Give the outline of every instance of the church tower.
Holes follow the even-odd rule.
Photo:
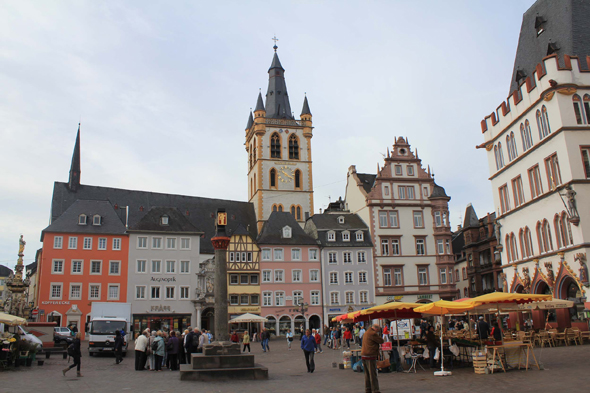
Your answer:
[[[269,80],[265,103],[260,92],[254,112],[250,114],[245,132],[246,141],[245,145],[248,153],[248,179],[249,201],[254,204],[259,231],[273,211],[291,212],[299,224],[303,226],[307,218],[313,214],[312,158],[311,154],[312,118],[307,98],[305,96],[300,119],[296,120],[291,110],[284,74],[285,71],[276,52],[277,48],[275,43],[273,60],[269,69]]]

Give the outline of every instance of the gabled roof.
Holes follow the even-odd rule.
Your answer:
[[[0,277],[6,277],[11,276],[9,275],[13,273],[13,270],[3,265],[0,265]]]
[[[138,231],[163,232],[187,233],[200,234],[202,233],[176,208],[164,207],[153,207],[143,217],[139,222],[132,227],[129,228],[129,232]],[[168,225],[163,225],[161,219],[164,215],[168,217]]]
[[[296,245],[317,245],[316,241],[303,230],[291,213],[285,212],[273,212],[265,223],[257,240],[257,243],[262,244],[273,244]],[[284,238],[282,235],[284,226],[288,226],[291,228],[292,232],[291,238]]]
[[[51,222],[49,226],[42,231],[41,241],[45,232],[60,233],[102,234],[124,234],[126,230],[125,226],[111,204],[107,201],[103,200],[75,200],[64,212]],[[87,225],[78,225],[79,217],[82,213],[87,216]],[[101,215],[101,225],[93,225],[93,215]],[[67,187],[63,182],[63,187]],[[74,197],[78,194],[74,192]]]
[[[241,224],[239,224],[235,230],[230,233],[229,232],[229,236],[235,236],[233,235],[239,236],[243,235],[247,236],[251,236],[251,233]]]
[[[367,194],[368,193],[372,190],[377,175],[369,174],[357,173],[357,175],[362,184],[363,188]]]
[[[349,213],[339,213],[330,213],[316,214],[309,218],[306,224],[306,231],[312,235],[317,237],[317,241],[324,247],[373,247],[368,226],[365,223],[357,214]],[[331,231],[335,231],[335,241],[327,242],[327,233]],[[356,231],[363,231],[363,241],[356,241]],[[343,240],[343,234],[346,230],[350,233],[348,242]],[[344,223],[339,222],[340,217],[344,218]],[[310,228],[310,223],[314,228]]]
[[[316,214],[309,218],[309,219],[313,221],[318,230],[348,230],[352,231],[361,230],[368,230],[368,227],[362,219],[357,214],[349,213],[332,213]],[[344,223],[342,224],[338,222],[339,217],[344,217]]]
[[[465,228],[474,227],[478,227],[479,225],[479,220],[475,211],[471,203],[467,206],[465,213],[465,216],[463,226]]]
[[[448,198],[450,199],[446,193],[444,188],[434,183],[433,190],[429,198],[429,199],[436,198]]]
[[[226,229],[229,233],[241,224],[250,230],[254,239],[257,235],[256,226],[256,219],[253,204],[246,202],[205,198],[189,196],[157,193],[153,192],[122,189],[85,185],[81,185],[75,193],[68,190],[67,183],[55,182],[54,187],[51,212],[52,224],[77,200],[107,201],[111,205],[111,209],[120,217],[121,224],[125,221],[126,211],[125,207],[129,206],[129,227],[135,226],[152,207],[164,206],[176,208],[200,231],[205,233],[200,244],[202,253],[214,254],[214,250],[210,240],[215,233],[215,220],[217,209],[225,208],[228,215],[228,224]],[[116,204],[119,209],[113,210]]]

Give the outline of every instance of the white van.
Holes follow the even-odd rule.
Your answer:
[[[29,333],[26,329],[21,326],[18,326],[11,329],[9,326],[9,331],[15,334],[18,328],[18,334],[27,341],[34,344],[38,344],[38,351],[42,350],[43,346],[43,344],[41,340],[33,334]],[[0,333],[5,331],[5,325],[2,323],[0,323]]]

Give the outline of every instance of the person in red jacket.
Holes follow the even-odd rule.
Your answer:
[[[323,351],[321,347],[321,334],[319,333],[319,329],[318,329],[315,334],[314,338],[315,338],[317,349],[316,347],[316,352],[319,353],[323,353]]]
[[[346,343],[349,350],[350,348],[350,341],[352,338],[352,333],[350,329],[348,328],[346,328],[344,333],[343,336],[343,337],[346,341]]]
[[[383,334],[382,339],[383,337],[384,342],[389,342],[389,335],[388,328],[387,324],[385,324],[383,330]]]

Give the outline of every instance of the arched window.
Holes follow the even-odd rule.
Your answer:
[[[297,220],[301,220],[302,219],[301,212],[301,208],[302,207],[298,206],[296,208],[296,218]]]
[[[294,218],[296,213],[295,209],[295,206],[293,205],[291,205],[290,211],[293,216]]]
[[[549,222],[545,219],[543,223],[543,241],[545,248],[545,252],[552,251],[553,249],[551,234]]]
[[[249,157],[249,168],[252,168],[253,164],[252,155],[252,151],[250,148]]]
[[[583,106],[585,114],[586,123],[590,124],[590,95],[586,94],[585,94],[583,98]]]
[[[546,136],[550,134],[551,132],[546,105],[545,107],[543,104],[542,109],[542,113],[544,132],[544,136]]]
[[[276,204],[273,204],[272,206],[272,210],[273,212],[277,212],[278,210],[278,208]]]
[[[495,160],[497,169],[498,171],[501,167],[500,166],[500,161],[498,156],[498,152],[497,145],[495,145],[494,148],[494,152]]]
[[[543,139],[543,135],[542,118],[541,111],[539,110],[537,110],[536,115],[536,119],[538,128],[539,138],[540,140]]]
[[[256,144],[254,144],[253,151],[253,161],[254,165],[257,159],[257,153]]]
[[[295,134],[291,134],[289,138],[289,159],[293,159],[298,160],[299,158],[299,147],[298,138]]]
[[[504,167],[505,164],[504,163],[503,149],[502,148],[501,142],[499,142],[498,145],[498,155],[500,163],[500,168]]]
[[[525,258],[530,256],[529,254],[526,246],[525,233],[524,229],[521,228],[519,232],[519,240],[521,251],[524,259]]]
[[[539,252],[542,253],[546,252],[545,248],[545,244],[543,241],[543,234],[542,225],[539,221],[536,226],[536,229],[539,247]]]
[[[281,204],[278,205],[278,210],[279,212],[283,212],[283,205]]]
[[[555,229],[556,233],[557,243],[558,248],[566,247],[572,243],[569,240],[569,235],[568,231],[569,227],[569,223],[567,220],[567,216],[565,212],[560,215],[556,214],[554,220]]]
[[[281,158],[281,144],[280,135],[276,132],[271,135],[271,158]]]
[[[510,235],[508,234],[506,234],[505,239],[505,243],[507,247],[507,257],[509,262],[515,261],[514,260],[513,254],[512,252],[512,248],[510,242]]]
[[[512,161],[514,158],[512,151],[510,135],[507,135],[506,138],[506,143],[509,159],[509,161]]]
[[[516,239],[514,233],[511,233],[509,237],[510,237],[510,253],[512,257],[512,260],[515,261],[519,259],[518,249]]]
[[[529,226],[525,227],[525,245],[527,250],[527,254],[529,257],[534,255],[534,251],[533,247],[532,238],[531,232]]]
[[[294,184],[295,182],[295,187],[296,189],[300,189],[301,187],[301,172],[300,170],[296,170],[295,173],[295,179]]]
[[[273,167],[270,171],[270,187],[272,188],[276,188],[276,171]]]
[[[511,142],[513,154],[513,158],[515,158],[518,156],[517,147],[516,141],[515,138],[514,132],[511,132],[510,135]]]
[[[573,103],[574,114],[575,114],[577,124],[584,124],[585,117],[583,114],[583,109],[581,100],[580,96],[576,94],[572,97]]]
[[[253,180],[251,177],[250,182],[250,197],[254,196],[253,195]]]

